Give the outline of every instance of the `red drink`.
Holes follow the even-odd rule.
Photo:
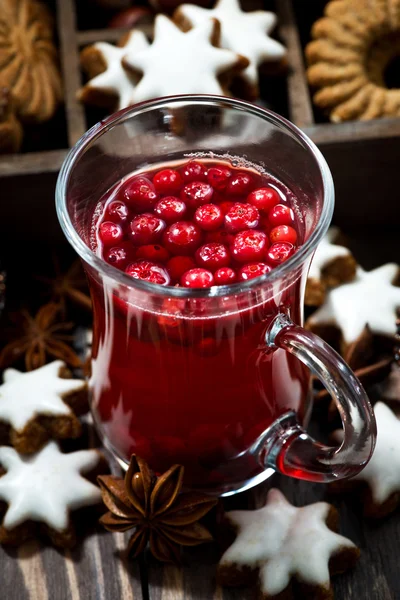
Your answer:
[[[126,461],[132,453],[143,456],[158,473],[175,463],[185,465],[187,485],[228,491],[248,482],[263,470],[249,450],[259,437],[279,416],[292,410],[303,420],[307,411],[308,371],[297,359],[282,350],[267,351],[263,339],[270,323],[282,306],[296,323],[301,323],[301,277],[296,277],[291,284],[271,293],[271,286],[249,290],[247,298],[236,301],[235,296],[194,298],[159,297],[144,310],[116,293],[107,294],[93,279],[95,384],[92,408],[96,420],[116,453]],[[138,279],[167,286],[204,287],[242,282],[269,272],[293,254],[302,239],[301,222],[295,217],[296,198],[284,185],[267,175],[207,160],[163,166],[148,172],[137,173],[119,183],[102,198],[93,215],[92,246],[104,260]]]

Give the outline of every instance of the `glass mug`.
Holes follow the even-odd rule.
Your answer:
[[[83,261],[89,282],[93,304],[92,374],[90,379],[91,407],[94,420],[104,444],[125,467],[132,452],[144,458],[158,474],[176,463],[185,465],[185,486],[225,496],[246,489],[267,478],[274,470],[302,479],[324,482],[357,474],[368,461],[374,448],[376,429],[372,408],[359,381],[337,353],[322,340],[302,327],[304,290],[311,256],[329,226],[334,206],[334,187],[329,169],[319,150],[298,128],[280,116],[246,102],[214,96],[180,96],[151,100],[114,114],[89,130],[70,152],[60,172],[56,193],[58,217],[65,235]],[[103,261],[90,248],[93,212],[103,194],[129,173],[187,159],[191,156],[220,160],[271,174],[296,194],[298,205],[293,207],[303,230],[304,243],[290,259],[260,278],[227,286],[198,289],[161,286],[134,279]],[[310,372],[317,376],[335,399],[344,425],[344,439],[341,447],[327,447],[312,439],[305,430],[310,414]]]

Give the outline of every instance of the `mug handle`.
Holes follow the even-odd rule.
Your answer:
[[[340,414],[344,430],[344,438],[340,447],[331,447],[323,445],[312,438],[299,423],[294,411],[282,416],[272,427],[268,436],[268,443],[261,448],[260,456],[264,468],[271,467],[286,475],[310,481],[329,482],[342,478],[355,476],[366,465],[374,450],[376,438],[376,425],[373,410],[368,398],[360,382],[350,368],[332,348],[319,337],[292,322],[286,314],[280,313],[275,317],[266,334],[265,339],[267,347],[273,350],[280,348],[292,354],[306,365],[313,374],[317,376],[334,399]]]

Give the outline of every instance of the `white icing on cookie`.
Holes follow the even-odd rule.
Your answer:
[[[139,53],[127,52],[122,63],[127,67],[142,72],[143,76],[134,91],[133,97],[135,102],[140,102],[151,98],[179,94],[199,93],[220,95],[224,93],[217,77],[238,64],[239,57],[231,51],[214,47],[211,42],[216,25],[215,21],[209,19],[187,33],[182,32],[172,21],[163,15],[157,15],[155,21],[154,40],[149,48]]]
[[[346,256],[351,256],[349,249],[339,245],[333,244],[332,241],[337,237],[338,229],[334,227],[329,229],[326,235],[321,241],[317,248],[312,261],[308,275],[309,278],[320,280],[323,269],[338,258]]]
[[[103,42],[95,43],[93,47],[97,49],[102,55],[108,68],[104,72],[90,80],[87,85],[94,89],[109,91],[118,96],[118,110],[125,108],[133,104],[133,93],[138,81],[132,75],[128,75],[122,65],[122,59],[128,51],[134,55],[150,46],[144,33],[138,30],[133,30],[130,34],[128,41],[123,47],[119,47]]]
[[[309,326],[331,324],[337,326],[341,331],[345,342],[349,344],[355,341],[367,325],[373,334],[394,335],[397,311],[400,307],[400,287],[393,286],[392,282],[398,274],[399,267],[393,263],[389,263],[367,273],[360,268],[357,269],[356,276],[352,282],[341,285],[328,291],[324,304],[308,319]]]
[[[286,50],[280,43],[268,36],[275,27],[277,20],[275,13],[260,10],[249,12],[242,11],[239,0],[219,0],[213,9],[207,9],[191,4],[184,4],[179,7],[179,13],[185,17],[193,26],[199,25],[209,18],[215,18],[221,23],[221,47],[229,49],[248,58],[250,63],[246,70],[241,74],[251,85],[258,85],[258,75],[257,68],[263,62],[279,61],[285,56]]]
[[[4,383],[0,387],[0,420],[9,424],[17,431],[22,431],[29,421],[39,415],[56,416],[73,414],[68,405],[63,401],[62,397],[84,388],[86,382],[76,379],[66,379],[59,377],[60,369],[66,366],[62,361],[57,360],[38,369],[25,373],[12,369],[8,369],[4,372],[3,379]]]
[[[0,463],[8,473],[0,478],[0,498],[8,504],[8,508],[4,518],[3,524],[6,529],[12,529],[28,520],[39,521],[45,523],[57,531],[64,531],[68,526],[68,516],[69,510],[73,510],[86,506],[97,504],[101,499],[100,489],[79,474],[96,468],[101,456],[96,450],[84,450],[65,454],[61,453],[55,442],[50,442],[40,451],[32,456],[19,455],[12,447],[0,447]]]
[[[331,531],[325,523],[330,507],[328,503],[320,502],[299,508],[292,506],[278,489],[271,489],[267,497],[267,503],[262,509],[251,511],[234,511],[226,513],[228,520],[238,527],[238,534],[235,541],[222,556],[220,566],[233,564],[239,567],[249,566],[253,568],[259,568],[261,591],[268,596],[278,595],[289,585],[291,577],[295,576],[302,581],[311,585],[320,586],[329,589],[330,585],[329,568],[329,558],[343,548],[355,548],[354,544],[346,538]]]

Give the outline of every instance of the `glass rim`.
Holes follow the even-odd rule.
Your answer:
[[[83,135],[69,151],[63,163],[57,179],[56,190],[56,209],[59,222],[65,237],[77,253],[90,267],[114,280],[121,285],[154,294],[180,298],[198,298],[236,295],[256,287],[273,282],[284,277],[304,263],[324,236],[331,222],[334,206],[334,184],[328,164],[320,151],[314,143],[302,130],[285,118],[270,110],[239,99],[213,95],[190,94],[165,97],[150,100],[122,109],[94,125]],[[77,233],[69,215],[66,202],[68,185],[72,168],[90,145],[113,127],[142,112],[180,102],[206,104],[217,104],[249,113],[284,129],[294,136],[311,154],[317,163],[321,176],[323,188],[323,204],[321,214],[317,224],[306,242],[285,262],[271,270],[271,272],[250,280],[222,286],[213,286],[209,288],[186,288],[160,285],[136,279],[107,263],[90,249]]]

